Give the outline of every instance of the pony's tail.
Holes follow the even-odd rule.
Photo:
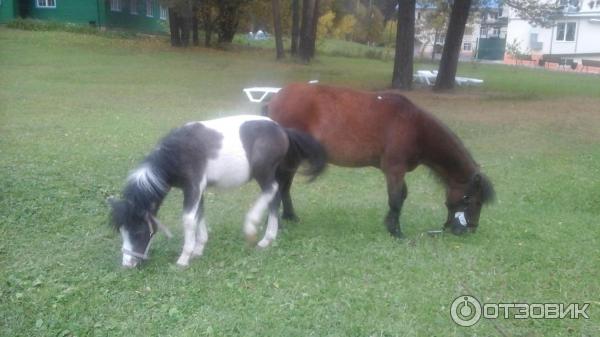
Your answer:
[[[309,134],[298,130],[285,128],[285,131],[288,137],[290,145],[287,153],[281,166],[282,169],[294,169],[305,160],[308,164],[308,168],[301,173],[310,176],[310,181],[312,181],[325,170],[327,163],[327,155],[323,146],[313,137]]]

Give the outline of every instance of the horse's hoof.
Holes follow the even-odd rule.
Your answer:
[[[257,237],[256,233],[254,234],[249,234],[245,235],[245,238],[248,245],[253,246],[257,241]]]
[[[404,239],[405,237],[403,233],[399,231],[397,232],[390,232],[390,234],[393,238],[398,239]]]
[[[256,248],[260,250],[267,249],[271,242],[263,239],[257,244]]]
[[[283,213],[282,216],[283,219],[287,221],[294,222],[298,222],[299,220],[299,219],[296,214],[289,214]]]
[[[468,231],[468,228],[464,226],[459,225],[457,226],[452,226],[451,229],[452,234],[459,236],[462,235]]]

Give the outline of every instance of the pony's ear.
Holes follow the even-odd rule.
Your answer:
[[[108,206],[112,208],[118,201],[118,200],[114,195],[110,195],[112,196],[107,197],[106,202]]]
[[[487,176],[481,173],[476,173],[473,180],[474,184],[481,192],[482,203],[487,203],[495,201],[495,191],[492,183]]]
[[[126,223],[130,221],[132,216],[129,206],[127,201],[118,199],[113,197],[106,200],[109,204],[111,209],[111,219],[110,223],[114,229],[118,229]]]

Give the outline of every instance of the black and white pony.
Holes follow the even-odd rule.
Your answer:
[[[326,154],[324,149],[311,135],[290,129],[285,129],[266,117],[246,115],[240,115],[206,121],[189,123],[172,131],[158,143],[156,147],[129,177],[122,194],[122,200],[111,200],[112,212],[112,224],[122,235],[122,264],[126,267],[135,267],[141,259],[147,259],[152,236],[160,229],[170,236],[169,232],[158,220],[156,216],[161,204],[171,187],[181,188],[183,192],[183,212],[184,246],[177,265],[187,266],[191,257],[201,255],[208,237],[206,224],[203,214],[203,194],[206,188],[212,186],[223,188],[237,187],[254,178],[263,191],[245,217],[243,230],[248,242],[256,242],[257,226],[265,210],[269,208],[266,233],[257,246],[265,248],[274,240],[278,231],[280,195],[276,177],[278,170],[285,170],[288,163],[307,160],[309,167],[306,173],[314,178],[322,172],[326,165]]]

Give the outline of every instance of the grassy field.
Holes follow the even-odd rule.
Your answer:
[[[259,190],[252,184],[234,192],[209,193],[206,205],[210,233],[206,254],[184,270],[174,267],[183,240],[180,228],[181,192],[171,192],[158,217],[176,233],[173,241],[161,236],[153,244],[150,261],[137,270],[120,269],[120,237],[108,227],[107,195],[118,194],[127,174],[165,132],[186,121],[257,110],[241,96],[244,86],[273,85],[318,78],[323,82],[370,89],[385,88],[390,81],[391,63],[374,60],[322,56],[311,66],[272,61],[272,53],[259,50],[228,52],[201,49],[172,50],[161,40],[119,39],[55,32],[29,32],[0,28],[0,334],[6,336],[509,336],[600,336],[600,327],[600,99],[600,78],[496,66],[462,64],[459,72],[484,78],[486,86],[442,95],[420,89],[407,95],[451,125],[496,185],[498,202],[483,211],[480,229],[474,236],[430,238],[424,232],[441,227],[445,214],[443,190],[424,168],[408,175],[409,196],[401,219],[407,239],[398,242],[388,236],[382,223],[387,205],[383,176],[375,169],[346,169],[333,167],[312,185],[299,180],[293,192],[301,222],[286,224],[274,246],[262,252],[245,246],[241,230],[242,217]],[[589,320],[484,320],[467,329],[453,323],[448,312],[454,297],[469,293],[484,302],[590,302]]]

